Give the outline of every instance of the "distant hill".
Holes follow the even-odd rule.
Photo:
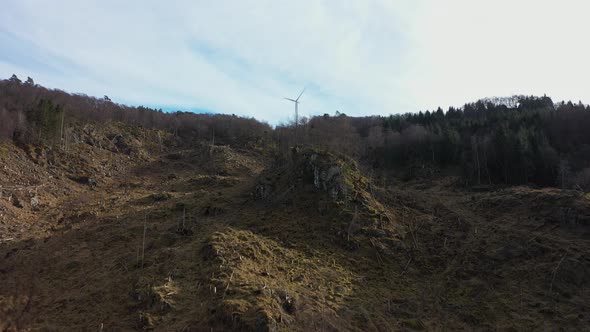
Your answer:
[[[92,124],[110,122],[121,122],[128,125],[139,126],[149,129],[166,130],[187,141],[198,139],[215,139],[220,143],[236,143],[260,140],[270,135],[271,127],[254,119],[222,114],[199,114],[183,112],[167,113],[162,111],[141,106],[132,107],[114,103],[106,96],[98,98],[80,94],[72,94],[59,90],[51,90],[35,84],[32,79],[23,82],[14,75],[9,79],[0,81],[0,139],[10,139],[22,143],[49,144],[59,144],[65,140],[68,128],[81,124]]]

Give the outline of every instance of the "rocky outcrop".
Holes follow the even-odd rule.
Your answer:
[[[323,157],[317,153],[313,153],[309,158],[309,166],[313,175],[313,180],[314,188],[317,190],[326,192],[332,200],[336,201],[340,199],[344,199],[346,197],[347,191],[345,184],[342,166],[330,160],[323,160]]]
[[[356,169],[356,166],[351,167],[344,160],[329,153],[325,153],[312,150],[307,150],[303,151],[294,151],[293,159],[272,167],[262,172],[254,189],[253,195],[256,200],[273,201],[283,200],[288,198],[289,194],[295,191],[311,191],[326,193],[329,198],[333,201],[341,201],[346,199],[350,191],[347,187],[346,174],[347,170]]]
[[[369,181],[362,176],[355,162],[343,156],[338,156],[327,152],[307,149],[302,151],[293,151],[293,155],[291,160],[276,164],[262,172],[252,193],[254,200],[274,202],[288,201],[295,195],[307,196],[313,193],[324,193],[326,200],[334,202],[346,202],[360,198],[360,191],[365,191]]]

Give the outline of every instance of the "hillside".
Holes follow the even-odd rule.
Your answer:
[[[72,125],[73,134],[68,149],[31,144],[17,146],[8,141],[1,145],[0,253],[0,331],[156,330],[161,331],[255,330],[259,331],[316,330],[382,331],[393,330],[585,330],[590,323],[588,286],[590,271],[589,247],[590,197],[578,191],[524,187],[463,187],[457,177],[441,176],[434,179],[403,182],[393,178],[378,179],[355,160],[337,152],[314,148],[297,148],[281,154],[259,141],[212,145],[210,140],[182,141],[169,131],[114,123],[89,127]]]
[[[391,331],[590,332],[590,85],[589,0],[543,1],[396,0],[200,1],[176,0],[86,1],[0,0],[0,332],[221,332],[387,332]]]

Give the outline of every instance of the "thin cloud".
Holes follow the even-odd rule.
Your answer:
[[[115,100],[138,105],[163,105],[167,108],[200,109],[251,116],[275,123],[292,118],[291,105],[284,102],[283,97],[295,94],[304,86],[308,87],[301,109],[302,114],[332,113],[337,109],[350,115],[398,113],[456,105],[485,96],[518,93],[548,94],[558,98],[590,100],[590,92],[584,90],[582,78],[590,73],[585,61],[590,55],[583,41],[589,31],[583,17],[590,7],[580,0],[546,3],[531,0],[486,2],[459,0],[444,1],[311,1],[281,2],[268,0],[222,1],[77,1],[7,0],[0,15],[0,36],[10,36],[10,41],[0,49],[0,76],[7,77],[14,73],[35,78],[41,84],[94,95],[108,95]]]

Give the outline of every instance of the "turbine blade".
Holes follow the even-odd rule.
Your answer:
[[[304,88],[296,100],[298,101],[304,92],[305,90],[305,88]]]
[[[288,98],[285,97],[284,99],[294,102],[296,102],[298,101]]]

